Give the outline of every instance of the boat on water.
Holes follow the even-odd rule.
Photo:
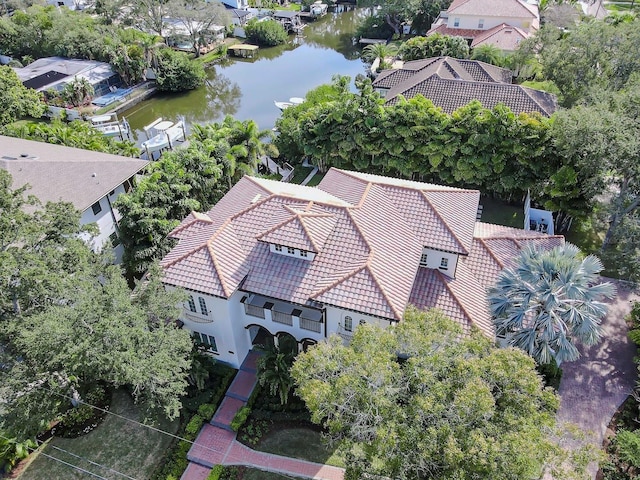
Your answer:
[[[117,115],[115,112],[102,115],[94,116],[89,119],[91,126],[102,133],[104,135],[108,137],[118,137],[123,141],[126,139],[130,139],[130,127],[126,119],[119,120]]]
[[[321,0],[316,0],[310,7],[310,12],[312,16],[313,17],[317,18],[323,16],[327,13],[328,9],[328,5],[324,3],[323,4]]]
[[[294,105],[294,103],[290,102],[284,102],[274,101],[275,106],[281,110],[282,111],[289,107]]]
[[[182,119],[175,123],[158,118],[153,122],[143,128],[148,140],[141,143],[141,147],[147,154],[147,158],[152,159],[155,152],[161,152],[167,149],[173,149],[177,143],[186,141],[186,136],[185,123]]]
[[[303,103],[304,103],[305,99],[300,97],[291,97],[288,102],[294,105],[299,105]]]

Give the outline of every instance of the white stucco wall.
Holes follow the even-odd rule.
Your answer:
[[[427,264],[422,268],[428,268],[437,269],[445,275],[454,278],[457,265],[458,258],[457,254],[430,249],[425,247],[423,250],[423,255],[427,255]],[[447,265],[445,269],[442,265],[442,260],[447,259]]]
[[[350,316],[352,319],[353,331],[362,322],[364,322],[386,328],[390,325],[388,320],[332,306],[326,306],[326,319],[328,336],[335,334],[349,335],[349,332],[345,331],[345,317]]]
[[[528,31],[531,27],[536,25],[538,21],[530,17],[525,18],[521,17],[491,16],[488,15],[483,17],[478,16],[458,15],[453,13],[449,15],[447,25],[449,28],[472,29],[479,29],[479,20],[483,18],[484,22],[483,30],[487,30],[504,23],[516,27],[521,28]],[[455,26],[456,19],[459,19],[459,25]]]

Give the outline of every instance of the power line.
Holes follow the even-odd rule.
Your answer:
[[[197,444],[193,441],[152,426],[137,421],[116,413],[88,403],[80,399],[75,399],[72,397],[49,389],[41,385],[35,385],[35,386],[48,392],[90,407],[99,411],[112,415],[139,426],[146,428],[182,441],[185,441],[191,444],[212,452],[225,455],[233,460],[243,461],[242,457],[235,456],[228,452],[224,452],[221,450],[201,444]],[[271,473],[290,479],[297,480],[297,478],[280,472],[271,471]]]
[[[103,477],[90,471],[83,469],[83,468],[47,454],[42,451],[38,454],[45,457],[66,465],[74,469],[82,472],[94,477],[98,478],[102,480],[110,480],[105,477]],[[7,437],[0,435],[0,438],[3,438],[7,440],[12,440]],[[37,449],[35,449],[30,447],[26,447],[33,452]]]
[[[63,452],[71,456],[85,461],[95,466],[98,466],[116,474],[120,475],[130,480],[137,480],[137,479],[126,474],[104,465],[98,463],[68,451],[54,445],[47,445],[52,448]]]

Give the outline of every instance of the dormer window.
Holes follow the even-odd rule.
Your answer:
[[[424,253],[421,255],[420,264],[422,266],[427,266],[428,256],[426,253]]]
[[[290,255],[294,255],[295,253],[295,248],[291,247],[287,247],[287,253],[292,254]]]
[[[307,256],[307,251],[303,250],[300,250],[300,256],[306,258]]]
[[[448,268],[448,258],[444,257],[441,258],[441,263],[439,268],[445,270],[449,269]]]
[[[478,24],[478,29],[484,29],[484,19],[479,19]]]
[[[460,23],[460,19],[459,18],[455,18],[454,21],[454,25],[452,26],[456,27],[459,27]]]
[[[275,251],[280,252],[282,252],[282,246],[280,245],[275,245]]]

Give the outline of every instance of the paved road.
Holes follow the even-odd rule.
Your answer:
[[[627,337],[627,327],[623,318],[629,313],[633,301],[640,301],[640,297],[637,292],[632,292],[617,283],[618,289],[618,296],[610,305],[607,317],[603,322],[604,339],[598,345],[591,347],[580,347],[581,357],[579,361],[563,364],[563,375],[559,391],[561,398],[561,404],[558,414],[559,421],[577,424],[584,431],[589,433],[589,439],[600,447],[604,438],[607,427],[613,415],[631,392],[635,384],[637,373],[633,359],[636,354],[636,347]],[[597,465],[593,464],[590,469],[594,479],[597,472]]]

